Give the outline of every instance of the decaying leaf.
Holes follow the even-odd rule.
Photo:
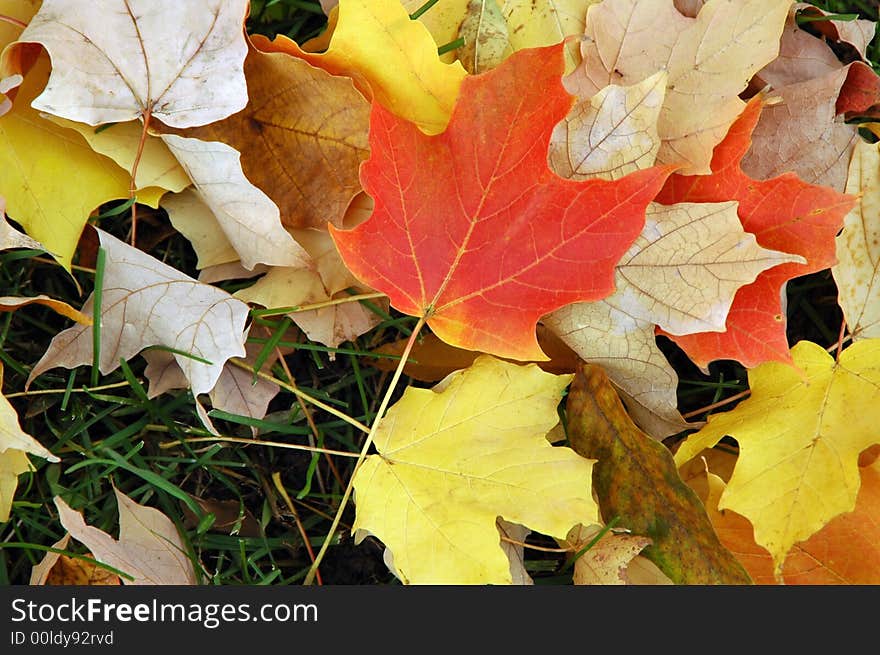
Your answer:
[[[642,432],[632,423],[603,370],[595,365],[585,363],[576,374],[567,399],[568,434],[571,447],[584,457],[598,460],[594,467],[594,484],[603,520],[619,517],[618,527],[628,529],[634,534],[651,538],[652,543],[642,553],[676,584],[749,584],[749,575],[717,538],[700,498],[680,478],[668,449]]]
[[[496,520],[498,516],[543,534],[564,538],[575,524],[596,522],[596,508],[590,492],[591,462],[562,447],[553,447],[544,436],[558,421],[556,408],[571,377],[545,373],[534,365],[518,366],[483,355],[469,369],[452,374],[432,390],[410,387],[381,420],[375,441],[378,454],[369,456],[354,476],[357,515],[352,529],[372,533],[392,551],[397,572],[409,584],[511,584],[510,562],[499,542]]]
[[[244,337],[248,306],[219,289],[200,283],[98,229],[101,246],[107,251],[101,312],[101,337],[100,370],[105,375],[118,368],[120,358],[128,360],[146,347],[156,345],[176,350],[174,356],[187,378],[194,394],[206,393],[213,388],[227,358],[245,356]],[[91,327],[78,326],[62,331],[54,337],[47,351],[31,370],[27,384],[45,371],[58,366],[69,368],[91,363],[93,358],[93,337]],[[86,315],[92,315],[94,295],[90,295],[82,310]]]
[[[410,315],[425,316],[436,336],[453,345],[519,360],[535,360],[543,358],[534,335],[538,318],[570,302],[599,299],[613,291],[613,267],[642,229],[645,209],[670,171],[661,167],[635,172],[616,181],[592,180],[582,182],[559,179],[547,166],[547,150],[552,129],[567,113],[572,101],[560,82],[563,66],[562,46],[518,51],[495,70],[465,79],[448,130],[431,138],[374,102],[370,136],[371,154],[360,173],[365,190],[376,202],[371,217],[351,231],[329,228],[346,264],[363,283],[388,295],[394,307]]]
[[[849,168],[846,186],[846,193],[860,196],[859,202],[845,217],[843,231],[837,237],[837,264],[831,268],[839,292],[839,300],[849,331],[854,339],[880,337],[880,156],[879,145],[860,142],[855,149]]]
[[[644,567],[634,576],[630,576],[630,567],[640,558],[639,553],[652,542],[650,538],[624,533],[607,532],[574,561],[573,584],[579,585],[673,584],[671,580],[659,570],[648,581],[644,581]],[[591,544],[601,529],[599,525],[589,526],[580,525],[573,529],[565,541],[576,552]],[[644,560],[651,566],[650,560]]]
[[[170,126],[183,127],[214,122],[242,109],[247,101],[246,84],[242,69],[246,51],[243,24],[249,6],[247,0],[209,0],[197,3],[183,3],[173,0],[43,0],[40,9],[19,37],[19,43],[38,43],[44,46],[52,58],[52,74],[44,90],[33,102],[34,109],[91,125],[128,121],[151,115]],[[187,29],[168,29],[183,25]]]
[[[82,514],[71,509],[59,495],[54,500],[61,523],[74,539],[84,544],[94,555],[95,559],[133,577],[133,581],[123,578],[124,584],[137,585],[196,585],[196,574],[175,526],[166,516],[156,509],[138,504],[114,487],[119,513],[119,538],[115,539],[110,535],[85,523]]]
[[[862,339],[844,350],[837,361],[817,344],[802,340],[791,349],[794,366],[770,361],[749,371],[750,397],[731,411],[710,416],[707,425],[684,442],[674,457],[680,466],[727,435],[736,439],[741,450],[733,474],[719,504],[719,509],[730,509],[746,517],[754,527],[755,541],[771,553],[777,573],[792,547],[817,532],[834,517],[853,510],[859,488],[858,454],[879,441],[874,410],[880,402],[880,339]]]
[[[457,57],[469,74],[478,74],[494,68],[513,52],[507,23],[496,0],[469,0],[458,34],[465,44],[458,49]]]
[[[49,551],[41,562],[33,567],[29,584],[33,586],[40,585],[116,586],[122,584],[119,576],[87,560]],[[70,539],[69,533],[53,544],[52,548],[61,550],[66,549]],[[90,553],[86,556],[92,557]]]

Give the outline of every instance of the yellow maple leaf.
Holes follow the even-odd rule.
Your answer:
[[[352,77],[359,89],[399,116],[415,123],[427,134],[437,134],[444,130],[451,114],[462,80],[467,73],[460,63],[444,64],[437,55],[437,45],[426,27],[417,21],[413,21],[398,0],[342,0],[331,13],[328,30],[319,42],[303,44],[305,49],[325,46],[329,36],[329,47],[322,54],[300,53],[301,57],[333,74]],[[280,36],[275,39],[284,43],[287,38]],[[288,51],[296,51],[288,44]]]
[[[710,448],[727,434],[739,442],[740,455],[728,485],[719,503],[719,509],[730,509],[748,518],[754,527],[755,541],[771,553],[777,573],[793,545],[810,537],[834,517],[854,509],[860,483],[858,464],[859,453],[880,440],[876,427],[880,402],[880,339],[864,339],[843,350],[838,361],[813,342],[801,341],[790,350],[796,368],[775,361],[763,364],[749,371],[750,397],[731,411],[710,416],[707,425],[684,441],[675,458],[679,467],[705,448]]]
[[[547,374],[534,364],[519,366],[483,354],[467,370],[455,372],[431,390],[410,388],[381,421],[374,441],[379,454],[367,458],[354,477],[357,513],[353,529],[375,534],[392,552],[395,568],[403,581],[413,584],[511,584],[510,562],[500,544],[495,520],[500,517],[544,534],[564,539],[573,525],[598,521],[598,510],[591,493],[592,460],[582,458],[567,447],[553,447],[544,436],[558,421],[557,406],[572,376]]]

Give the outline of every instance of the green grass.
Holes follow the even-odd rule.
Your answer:
[[[2,389],[20,416],[22,428],[62,458],[59,464],[32,457],[36,470],[20,476],[10,521],[0,525],[0,584],[27,584],[32,568],[64,533],[51,499],[60,494],[88,523],[115,535],[118,526],[114,486],[137,501],[156,507],[173,520],[185,537],[187,550],[207,584],[296,584],[301,582],[326,535],[352,469],[354,459],[259,443],[276,442],[358,453],[366,435],[336,414],[301,401],[287,389],[278,393],[264,420],[250,421],[215,411],[211,415],[220,434],[250,443],[217,440],[203,429],[189,391],[171,392],[149,399],[143,358],[137,356],[107,376],[91,366],[47,371],[25,391],[25,380],[54,335],[71,324],[45,307],[33,305],[0,316],[0,358],[5,370]],[[334,349],[300,339],[288,340],[289,319],[254,312],[253,321],[269,328],[273,336],[259,341],[268,350],[276,345],[293,349],[284,362],[261,370],[365,424],[372,422],[389,377],[371,365],[371,351],[379,345],[408,335],[416,319],[391,312],[368,335]],[[79,307],[95,285],[94,243],[85,239],[72,278],[39,252],[25,250],[0,252],[0,295],[23,296],[45,293]],[[826,346],[835,343],[841,320],[833,281],[827,272],[795,280],[789,287],[789,336],[792,342],[807,338]],[[354,510],[349,503],[338,534],[321,567],[323,584],[397,584],[382,562],[382,545],[372,538],[355,547],[349,533]],[[691,412],[735,395],[747,388],[746,371],[736,362],[715,362],[704,375],[669,340],[659,339],[680,377],[679,396],[682,412]],[[326,21],[318,3],[301,0],[254,0],[248,25],[251,32],[286,35],[300,42],[319,33]],[[170,232],[166,215],[139,206],[139,234],[154,256],[187,274],[197,276],[196,258],[187,240]],[[538,584],[565,582],[563,555],[527,551],[527,566]],[[858,1],[818,3],[832,11],[844,13],[855,10],[876,21],[877,6]],[[123,206],[119,215],[99,219],[102,228],[125,240],[131,211]],[[68,551],[82,556],[84,548],[72,541]],[[878,62],[876,39],[869,53]],[[220,284],[233,292],[238,286]],[[537,545],[556,545],[535,539]],[[222,507],[225,520],[216,518]],[[121,208],[119,202],[103,209]]]

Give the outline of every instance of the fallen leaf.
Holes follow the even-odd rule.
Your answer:
[[[0,393],[0,524],[8,521],[19,474],[34,469],[27,457],[28,453],[41,457],[51,462],[57,462],[61,460],[54,455],[28,434],[22,430],[15,410],[6,398]],[[0,367],[0,375],[2,375],[2,367]]]
[[[458,35],[465,43],[458,49],[457,58],[469,74],[478,74],[494,68],[510,55],[514,51],[510,41],[507,23],[496,0],[468,0],[465,16],[461,23]]]
[[[706,332],[690,335],[670,336],[687,354],[696,365],[704,368],[715,359],[735,359],[749,369],[767,360],[790,361],[785,320],[780,291],[788,280],[828,268],[835,263],[834,238],[842,225],[844,215],[853,207],[856,199],[828,188],[806,184],[790,173],[765,181],[757,181],[744,174],[739,165],[750,144],[750,135],[760,115],[762,99],[759,95],[751,100],[722,143],[716,148],[712,163],[713,174],[700,176],[672,175],[655,200],[661,203],[737,201],[739,218],[745,231],[755,234],[759,246],[802,256],[808,263],[787,263],[762,272],[752,284],[743,287],[737,292],[726,321],[727,332]]]
[[[197,268],[201,270],[233,262],[238,263],[242,271],[248,271],[239,262],[239,255],[221,228],[216,215],[206,203],[197,189],[189,188],[179,193],[168,194],[161,200],[161,207],[165,209],[174,228],[180,232],[190,243],[197,256]]]
[[[264,535],[259,522],[241,500],[235,499],[221,500],[210,498],[201,498],[190,495],[193,501],[198,504],[205,514],[213,514],[215,519],[211,526],[210,531],[224,534],[255,538],[260,538]],[[199,518],[186,505],[182,505],[185,527],[192,530],[199,525]]]
[[[524,526],[499,519],[496,524],[498,531],[501,536],[501,546],[508,558],[510,563],[511,585],[533,585],[534,581],[528,573],[526,569],[523,543],[531,531]]]
[[[875,409],[880,399],[880,340],[864,339],[843,350],[838,361],[813,342],[801,341],[791,349],[794,366],[770,361],[748,371],[751,396],[730,411],[711,415],[703,428],[690,436],[679,448],[674,458],[679,466],[728,435],[738,440],[740,454],[732,475],[718,508],[730,509],[746,517],[754,525],[755,541],[771,553],[777,573],[793,545],[810,537],[837,515],[853,510],[859,486],[858,453],[880,441],[876,429]]]
[[[847,167],[855,144],[860,140],[856,125],[850,125],[837,118],[836,105],[843,86],[848,77],[848,68],[838,68],[822,76],[773,89],[771,97],[780,98],[781,102],[769,104],[762,109],[760,118],[752,134],[752,145],[741,161],[742,172],[753,178],[764,180],[792,171],[807,183],[827,186],[842,192],[845,185]]]
[[[92,325],[92,318],[75,309],[65,302],[41,294],[37,296],[27,297],[16,297],[4,296],[0,297],[0,312],[10,312],[31,304],[37,304],[49,307],[59,314],[64,316],[84,325]]]
[[[612,85],[606,86],[589,99],[578,99],[564,120],[557,124],[552,133],[548,158],[551,169],[565,179],[583,180],[595,178],[614,180],[637,170],[642,170],[654,165],[660,145],[657,125],[665,93],[667,74],[661,70],[640,83],[627,87]]]
[[[709,174],[713,148],[720,142],[746,104],[738,97],[753,75],[777,56],[780,38],[791,0],[745,0],[741,2],[711,0],[702,7],[696,18],[685,17],[675,7],[672,0],[607,0],[588,9],[585,39],[582,44],[583,65],[566,78],[567,89],[581,98],[589,98],[610,84],[631,86],[662,70],[668,73],[667,91],[657,127],[662,141],[657,158],[658,163],[682,165],[683,174],[701,175]]]
[[[92,562],[50,551],[46,553],[42,561],[33,567],[29,584],[33,586],[73,585],[84,586],[96,586],[121,585],[121,579],[116,575],[98,566]],[[60,540],[53,544],[52,548],[62,550],[66,549],[70,539],[69,532]],[[94,558],[90,553],[86,553],[87,557]]]
[[[781,568],[781,581],[788,585],[830,585],[852,584],[871,585],[880,583],[880,550],[879,545],[880,529],[876,517],[876,510],[880,497],[880,468],[876,463],[860,469],[861,483],[854,511],[834,518],[823,528],[807,540],[793,546]],[[723,478],[707,472],[709,492],[705,499],[707,510],[719,537],[746,567],[756,584],[777,584],[772,557],[766,550],[755,543],[751,525],[746,518],[729,509],[718,511],[718,502],[725,489]]]
[[[626,569],[633,559],[647,546],[651,543],[651,539],[642,536],[623,533],[607,532],[574,562],[573,585],[623,585],[628,583]],[[572,529],[566,541],[576,553],[590,543],[602,528],[598,525],[588,526],[579,525]]]
[[[681,204],[664,206],[653,203],[649,205],[643,232],[618,263],[616,270],[616,291],[610,297],[595,303],[576,303],[562,308],[544,318],[543,322],[565,341],[582,359],[605,365],[612,382],[626,394],[628,407],[634,412],[634,419],[653,436],[661,438],[690,427],[677,411],[677,376],[655,344],[655,324],[672,334],[686,334],[709,330],[722,332],[735,292],[744,285],[751,283],[761,271],[786,262],[805,261],[799,257],[760,248],[752,234],[744,232],[737,216],[737,203],[732,201],[727,203]]]
[[[876,30],[876,22],[860,18],[852,20],[832,20],[811,21],[810,25],[819,32],[830,40],[851,45],[863,59],[867,57],[866,52]],[[811,17],[832,16],[835,12],[826,11],[816,6],[803,2],[794,4],[794,9],[800,14]]]
[[[856,145],[849,167],[846,188],[846,193],[860,196],[859,202],[845,217],[843,230],[836,238],[837,245],[836,250],[838,261],[831,270],[838,289],[838,300],[853,339],[872,338],[880,337],[880,223],[877,219],[880,208],[880,145],[860,142]]]
[[[360,190],[358,167],[368,154],[369,103],[355,88],[350,78],[334,76],[299,57],[301,50],[282,39],[271,41],[260,35],[253,35],[244,68],[248,83],[249,103],[245,109],[222,121],[180,132],[180,136],[223,142],[241,152],[241,164],[245,177],[278,205],[282,223],[289,228],[323,227],[328,220],[340,226],[349,202]]]
[[[260,263],[279,266],[303,266],[309,263],[308,255],[283,227],[279,209],[272,200],[245,177],[240,164],[240,153],[230,146],[220,142],[209,142],[169,134],[162,136],[163,140],[187,172],[203,200],[213,212],[223,232],[240,257],[244,267],[250,269]]]
[[[137,158],[142,134],[142,126],[135,121],[111,125],[106,129],[99,129],[83,124],[49,115],[45,115],[47,119],[58,125],[78,132],[95,152],[107,156],[124,170],[131,171]],[[149,134],[145,139],[138,163],[135,181],[136,188],[142,189],[154,187],[173,192],[179,192],[191,185],[190,178],[174,156],[159,137]]]
[[[19,43],[40,43],[52,57],[52,74],[44,90],[33,102],[34,109],[91,125],[154,117],[173,127],[185,127],[213,122],[241,110],[247,102],[247,90],[242,68],[246,52],[243,25],[249,5],[247,0],[210,0],[197,4],[181,3],[176,0],[126,0],[43,0],[40,9],[19,37]],[[187,26],[183,29],[169,29],[170,26]]]
[[[39,250],[45,250],[44,246],[37,241],[13,228],[8,222],[5,217],[5,200],[0,196],[0,250],[16,248],[25,248]]]
[[[53,499],[62,525],[71,536],[82,543],[94,553],[95,559],[133,577],[133,581],[123,578],[123,583],[127,585],[196,585],[196,575],[183,543],[173,523],[160,511],[137,503],[114,487],[119,513],[119,540],[99,529],[86,524],[82,514],[71,509],[59,495]]]
[[[100,371],[105,375],[118,368],[120,359],[128,360],[146,347],[156,345],[178,350],[174,356],[189,381],[194,395],[208,392],[213,388],[227,358],[245,356],[244,336],[248,307],[220,289],[202,284],[98,229],[101,246],[106,252],[101,319]],[[93,336],[90,327],[76,326],[59,333],[53,338],[46,352],[31,370],[26,386],[46,370],[60,366],[71,368],[91,363],[93,358]],[[82,312],[90,316],[93,309],[93,295],[89,295]]]
[[[94,209],[107,201],[129,197],[130,175],[108,158],[94,152],[78,133],[46,121],[29,105],[49,75],[49,59],[44,54],[28,74],[19,90],[13,110],[0,117],[0,167],[4,172],[0,180],[0,194],[6,198],[8,215],[18,222],[28,235],[40,242],[61,265],[70,270],[71,258],[87,220]],[[77,184],[70,184],[73,173]]]
[[[676,584],[749,584],[749,576],[727,549],[719,542],[700,499],[679,477],[671,454],[666,447],[639,430],[632,422],[601,367],[584,363],[575,376],[567,400],[566,408],[569,442],[574,450],[584,457],[597,460],[594,469],[594,485],[603,519],[607,521],[619,516],[618,527],[628,529],[634,534],[651,538],[652,543],[642,553]]]
[[[16,94],[16,90],[21,83],[23,75],[33,62],[25,62],[23,58],[24,52],[6,54],[2,52],[8,44],[12,43],[19,37],[22,28],[11,21],[0,21],[0,67],[0,117],[12,108],[12,101]],[[0,0],[0,13],[23,23],[27,24],[39,8],[42,0]]]
[[[481,353],[455,347],[444,342],[429,332],[421,336],[412,348],[404,368],[404,374],[421,381],[436,382],[458,370],[468,368]],[[539,324],[537,328],[537,340],[542,350],[550,359],[533,362],[547,372],[555,374],[572,373],[576,369],[579,359],[576,353],[548,329]],[[380,370],[392,372],[396,367],[409,339],[401,339],[370,351],[375,355],[386,355],[386,357],[372,357],[364,360]]]
[[[483,355],[469,369],[453,374],[433,389],[406,388],[404,395],[380,421],[375,441],[378,454],[369,456],[354,475],[357,514],[352,530],[365,530],[380,540],[393,552],[394,565],[405,584],[511,584],[510,563],[500,543],[495,518],[500,517],[546,535],[564,538],[574,524],[596,522],[596,507],[590,493],[591,463],[566,448],[550,446],[544,435],[558,422],[557,407],[571,376],[553,376],[532,365],[518,366]]]
[[[581,182],[562,180],[547,168],[547,151],[551,131],[571,107],[571,99],[562,86],[562,44],[548,48],[518,51],[492,72],[466,78],[452,119],[445,133],[431,138],[374,102],[371,123],[371,155],[360,171],[365,190],[376,201],[372,217],[349,232],[329,227],[345,263],[364,284],[388,295],[394,308],[411,315],[425,316],[436,336],[453,345],[520,360],[543,359],[535,337],[535,324],[540,317],[570,302],[600,299],[613,290],[613,266],[642,229],[645,208],[670,171],[659,167],[633,173],[617,181],[592,180]],[[494,316],[490,326],[484,322],[487,315]]]
[[[360,91],[403,119],[414,123],[427,134],[437,134],[445,129],[466,73],[460,63],[443,64],[437,54],[437,46],[426,27],[420,22],[411,20],[399,0],[341,0],[332,12],[328,26],[329,46],[323,53],[306,52],[282,35],[274,37],[276,48],[297,54],[308,62],[333,74],[351,77]]]

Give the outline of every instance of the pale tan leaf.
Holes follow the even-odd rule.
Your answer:
[[[879,145],[859,142],[856,146],[849,168],[846,193],[860,195],[860,201],[845,217],[843,230],[837,238],[836,247],[838,262],[831,270],[838,288],[839,303],[843,311],[848,328],[854,339],[873,338],[880,337],[880,158]]]
[[[174,355],[189,381],[194,394],[206,393],[213,388],[227,358],[245,356],[244,336],[248,307],[220,289],[200,283],[102,231],[97,230],[106,255],[103,293],[100,367],[101,373],[108,374],[117,368],[121,358],[127,360],[148,346],[163,346],[185,353]],[[56,334],[45,354],[32,369],[27,384],[46,370],[59,366],[71,368],[91,362],[93,357],[92,329],[82,326],[76,326]],[[90,296],[83,308],[85,314],[92,314],[94,296]]]
[[[600,302],[571,304],[543,318],[543,322],[584,359],[605,367],[612,382],[621,390],[637,424],[657,439],[687,428],[677,409],[677,375],[655,344],[654,326],[659,325],[670,333],[683,334],[705,331],[722,331],[735,293],[741,286],[751,283],[761,271],[788,261],[800,261],[799,257],[765,249],[757,245],[754,235],[744,232],[736,212],[737,202],[686,204],[668,206],[652,203],[647,210],[645,228],[616,268],[616,292]]]
[[[160,511],[137,503],[114,487],[119,513],[119,540],[98,529],[86,524],[82,514],[71,509],[59,495],[54,500],[62,524],[73,538],[86,545],[94,555],[95,559],[132,576],[134,580],[123,579],[124,584],[137,585],[196,585],[196,575],[174,524]]]
[[[65,302],[41,294],[37,296],[25,297],[16,297],[4,296],[0,297],[0,312],[5,312],[14,311],[24,306],[32,304],[37,304],[49,307],[58,313],[84,325],[92,325],[92,318],[75,309]]]
[[[799,6],[794,4],[786,21],[780,42],[779,56],[758,72],[757,76],[763,83],[772,85],[773,89],[778,89],[786,86],[826,75],[843,67],[843,65],[825,41],[802,29],[797,25],[796,16]]]
[[[197,189],[189,188],[179,193],[167,194],[161,201],[162,208],[166,210],[173,226],[189,241],[197,256],[197,268],[201,270],[233,262],[239,262],[239,255],[221,228],[216,215],[206,203]]]
[[[551,168],[559,175],[568,179],[583,180],[597,177],[603,179],[613,180],[635,171],[650,167],[654,164],[660,145],[657,125],[665,94],[667,73],[661,71],[630,87],[608,85],[591,98],[578,100],[564,120],[555,127],[552,134],[548,159]]]
[[[511,584],[516,585],[533,585],[534,581],[526,570],[524,558],[524,548],[522,544],[532,531],[527,527],[500,519],[497,522],[497,527],[501,536],[501,547],[507,555],[510,562]]]
[[[268,272],[271,268],[263,265],[258,265],[252,270],[248,270],[243,267],[240,261],[235,261],[211,266],[207,267],[200,272],[199,281],[207,284],[211,284],[217,282],[231,280],[242,280],[255,278]]]
[[[277,205],[264,193],[248,181],[241,168],[240,153],[230,146],[220,142],[208,142],[169,134],[162,136],[163,140],[188,174],[203,200],[213,212],[224,234],[238,254],[245,268],[251,269],[259,263],[278,266],[307,266],[310,261],[308,255],[283,227]]]
[[[38,585],[44,585],[51,571],[61,556],[60,553],[55,553],[50,551],[46,553],[43,559],[32,568],[29,585],[33,586]],[[61,539],[52,544],[52,548],[62,550],[66,549],[70,539],[70,534],[66,533]]]
[[[575,561],[573,579],[574,585],[622,585],[627,584],[625,572],[630,563],[644,548],[652,543],[651,539],[643,536],[609,532],[604,535]],[[579,525],[572,529],[566,541],[577,551],[589,544],[601,530],[601,526],[595,525],[589,526]]]
[[[195,3],[173,0],[44,0],[40,9],[19,37],[21,42],[42,44],[52,57],[53,71],[46,88],[34,102],[35,109],[91,125],[129,121],[144,116],[146,112],[170,126],[185,127],[213,122],[242,109],[248,100],[243,65],[246,52],[243,24],[249,4],[246,0],[207,0]]]
[[[746,105],[739,97],[753,75],[777,56],[780,37],[791,0],[745,0],[739,2],[709,0],[694,19],[680,14],[671,0],[607,0],[589,8],[587,16],[586,40],[582,46],[583,65],[567,78],[568,89],[583,99],[590,97],[609,84],[631,86],[661,70],[668,72],[667,91],[658,126],[662,142],[657,159],[659,163],[684,164],[683,174],[708,174],[713,150]]]
[[[793,170],[804,182],[831,187],[841,192],[845,185],[847,168],[855,143],[860,140],[856,125],[845,124],[843,117],[836,117],[836,104],[842,87],[847,79],[848,68],[840,68],[822,76],[772,90],[771,97],[781,98],[781,102],[765,105],[752,135],[752,145],[741,161],[742,170],[751,177],[758,179],[769,179]]]

